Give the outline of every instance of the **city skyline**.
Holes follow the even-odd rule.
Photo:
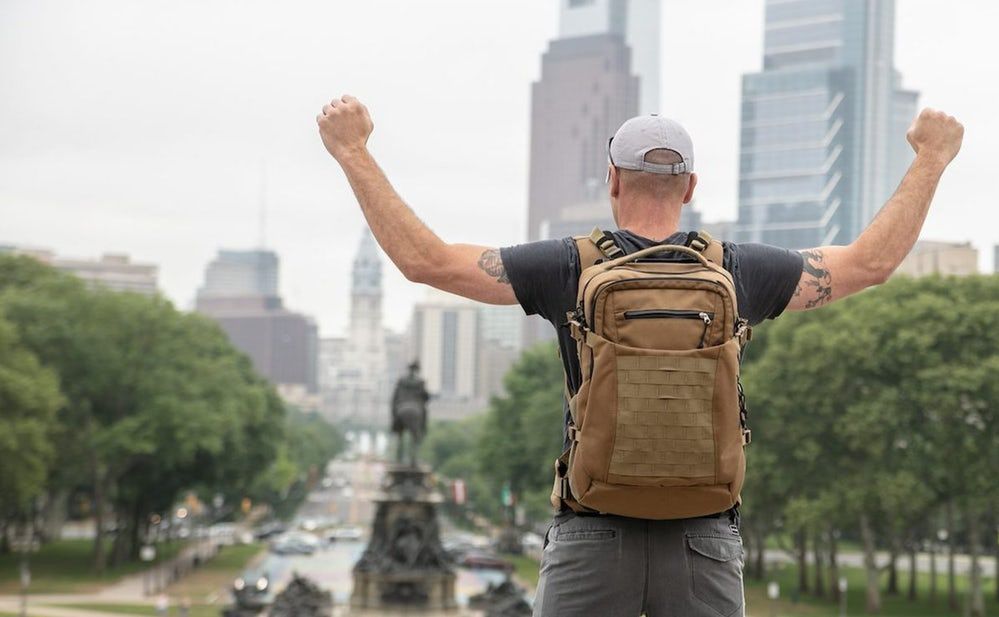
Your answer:
[[[350,25],[322,33],[311,22],[334,23],[319,5],[285,10],[283,22],[259,7],[250,7],[234,27],[228,15],[193,2],[143,9],[110,1],[117,11],[88,11],[57,3],[14,2],[0,7],[0,79],[18,94],[0,102],[0,221],[0,243],[51,247],[59,254],[129,253],[135,261],[159,265],[161,289],[182,308],[190,308],[204,267],[219,246],[253,248],[256,236],[259,159],[268,160],[269,247],[282,255],[284,279],[281,293],[289,307],[317,317],[324,334],[341,331],[346,322],[350,247],[338,247],[339,236],[354,237],[363,228],[360,214],[338,169],[318,144],[312,119],[323,99],[346,90],[364,99],[376,117],[372,149],[413,208],[446,240],[501,245],[524,240],[529,83],[537,79],[540,55],[557,32],[557,3],[485,2],[471,10],[454,1],[421,10],[399,7],[399,22],[379,23],[379,40],[392,39],[394,45],[349,64],[334,56],[338,45],[373,45],[371,20],[391,2],[350,8]],[[974,243],[985,256],[997,242],[987,161],[996,138],[987,103],[998,93],[984,66],[999,46],[982,29],[999,11],[987,2],[963,3],[943,13],[911,1],[898,0],[895,63],[905,74],[905,86],[922,92],[922,103],[955,114],[969,128],[965,149],[941,187],[923,238]],[[690,2],[666,2],[663,20],[687,20],[670,30],[685,62],[670,67],[661,98],[665,113],[683,121],[694,135],[700,178],[698,206],[707,221],[734,218],[737,207],[739,75],[761,70],[764,2],[732,3],[715,13]],[[412,305],[424,292],[385,267],[386,324],[396,332],[405,329]],[[514,27],[519,36],[501,40],[481,34]],[[186,25],[183,51],[165,34]],[[279,24],[294,22],[295,41],[279,32]],[[480,87],[455,89],[453,83],[476,79]],[[473,153],[455,161],[451,153],[472,147]],[[725,52],[712,49],[711,41],[725,38]],[[63,110],[66,100],[74,102],[71,118]],[[468,134],[477,134],[481,141],[468,144]],[[465,23],[458,31],[444,23]],[[135,53],[117,54],[124,45]],[[474,152],[475,143],[491,144]]]

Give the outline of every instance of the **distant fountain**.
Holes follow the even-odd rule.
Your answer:
[[[392,431],[397,441],[396,462],[388,467],[379,495],[375,498],[376,510],[369,543],[353,570],[354,584],[350,605],[353,609],[447,611],[455,609],[455,574],[451,558],[441,545],[436,508],[443,499],[430,482],[430,470],[417,462],[417,451],[426,431],[428,394],[423,381],[419,376],[419,366],[415,363],[410,366],[409,374],[400,379],[396,386],[392,402]]]

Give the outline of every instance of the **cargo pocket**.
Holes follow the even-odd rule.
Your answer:
[[[741,541],[737,539],[710,535],[696,535],[688,534],[686,538],[688,549],[688,560],[691,576],[692,595],[723,617],[729,617],[742,614],[744,595],[742,574],[743,552]]]

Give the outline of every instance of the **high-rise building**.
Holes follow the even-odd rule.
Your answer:
[[[639,95],[638,114],[659,113],[660,83],[660,0],[561,0],[559,38],[564,39],[603,34],[613,34],[622,37],[631,51],[632,72],[639,78]]]
[[[389,419],[391,390],[407,363],[404,339],[387,331],[382,322],[382,262],[376,242],[370,231],[365,227],[351,270],[351,294],[349,320],[346,336],[322,340],[320,355],[323,409],[327,417],[365,428],[385,428]]]
[[[278,297],[278,278],[279,262],[276,253],[266,250],[248,250],[242,251],[220,250],[217,257],[207,267],[203,286],[198,291],[198,301],[215,297],[226,298],[249,296],[254,297]]]
[[[98,260],[60,257],[50,250],[15,246],[0,246],[0,253],[8,253],[32,257],[61,271],[71,274],[84,281],[88,286],[122,292],[130,292],[150,296],[158,294],[157,276],[159,268],[155,265],[132,262],[129,256],[124,254],[104,254]]]
[[[918,94],[901,88],[901,79],[893,63],[895,0],[766,0],[763,70],[743,78],[738,239],[798,248],[848,242],[856,237],[894,190],[912,157],[903,135],[915,112]]]
[[[280,392],[294,393],[295,403],[304,405],[305,395],[317,393],[318,332],[316,324],[310,317],[287,310],[278,293],[278,257],[274,252],[262,250],[242,251],[221,250],[206,269],[205,280],[197,295],[196,310],[218,322],[234,345],[249,356],[256,370],[279,387]]]
[[[528,224],[528,239],[533,240],[589,232],[594,224],[612,227],[604,182],[607,166],[606,144],[621,123],[641,112],[657,112],[659,103],[659,0],[561,0],[559,38],[551,42],[542,59],[541,78],[532,86],[532,122]]]
[[[414,309],[411,338],[415,355],[419,362],[428,390],[439,399],[470,399],[476,397],[476,371],[479,334],[479,306],[475,303],[441,292],[430,291],[427,299],[417,303]]]

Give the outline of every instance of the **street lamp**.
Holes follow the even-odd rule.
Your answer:
[[[838,582],[838,587],[840,594],[840,617],[846,617],[847,613],[847,598],[848,582],[846,577],[841,577]]]

